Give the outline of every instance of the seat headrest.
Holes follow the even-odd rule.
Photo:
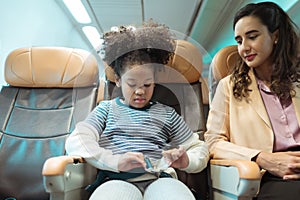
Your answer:
[[[98,76],[98,66],[96,58],[89,52],[84,50],[64,47],[32,47],[30,48],[20,48],[13,51],[7,57],[5,64],[5,79],[7,83],[13,86],[26,87],[51,87],[60,88],[83,87],[90,86],[98,84],[99,77]]]
[[[213,58],[212,63],[212,70],[213,78],[217,81],[218,81],[228,75],[229,75],[230,72],[232,68],[240,57],[238,53],[237,46],[238,45],[233,45],[231,46],[227,46],[222,49],[218,52],[217,52]]]
[[[202,55],[198,48],[190,42],[183,40],[176,40],[175,54],[164,69],[160,71],[156,74],[156,81],[159,83],[171,83],[190,82],[188,83],[198,82],[200,78],[202,70]],[[106,68],[105,72],[107,77],[109,81],[115,82],[115,78],[114,74],[113,69],[105,64]]]

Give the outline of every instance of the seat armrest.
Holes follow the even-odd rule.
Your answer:
[[[252,161],[240,160],[221,160],[212,159],[210,162],[210,168],[211,180],[212,192],[215,200],[222,199],[251,199],[256,196],[258,192],[261,178],[261,171],[259,167],[256,163]]]
[[[241,160],[222,160],[212,159],[211,161],[210,159],[210,164],[213,165],[225,166],[229,167],[231,166],[236,167],[239,173],[239,177],[243,179],[249,179],[256,180],[261,178],[261,174],[259,166],[254,162],[253,161]]]
[[[68,156],[60,156],[56,157],[52,157],[46,160],[46,161],[43,166],[42,176],[48,176],[63,175],[65,172],[66,167],[68,164],[72,164],[83,163],[85,162],[83,158],[82,157]]]
[[[77,200],[88,199],[89,195],[90,195],[85,189],[86,186],[94,182],[97,173],[97,169],[85,162],[83,158],[79,157],[69,156],[59,156],[47,159],[44,164],[42,173],[43,177],[43,182],[46,192],[50,193],[50,200]]]

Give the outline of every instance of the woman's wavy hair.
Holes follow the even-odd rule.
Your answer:
[[[260,19],[261,23],[265,25],[270,33],[274,33],[278,29],[278,41],[276,45],[275,44],[271,55],[274,61],[275,66],[273,69],[271,76],[271,83],[270,90],[280,98],[285,99],[296,94],[293,88],[293,83],[300,82],[299,36],[299,30],[297,26],[290,18],[284,10],[276,4],[271,2],[262,2],[255,4],[251,3],[240,9],[235,15],[233,23],[233,30],[237,22],[242,18],[246,16],[253,16]],[[241,59],[234,68],[230,79],[233,81],[233,93],[236,98],[241,100],[244,97],[248,98],[249,94],[248,86],[252,83],[248,73],[250,69]]]
[[[103,43],[101,51],[104,55],[103,60],[111,67],[112,67],[116,75],[119,77],[123,74],[126,68],[132,65],[137,64],[143,65],[142,64],[154,63],[154,67],[155,66],[160,66],[155,64],[167,64],[172,57],[174,53],[175,45],[175,41],[172,34],[167,26],[162,24],[158,24],[151,19],[148,21],[143,23],[141,27],[126,26],[114,27],[112,31],[106,32],[103,36]]]

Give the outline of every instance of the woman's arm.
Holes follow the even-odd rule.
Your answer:
[[[208,145],[211,156],[216,159],[229,159],[246,160],[250,160],[258,154],[260,150],[253,148],[249,148],[244,145],[234,143],[238,141],[240,142],[247,143],[255,147],[255,145],[249,143],[255,143],[259,138],[254,135],[258,135],[262,130],[253,126],[255,123],[256,127],[257,125],[256,115],[250,116],[247,115],[249,110],[253,110],[250,106],[246,104],[238,105],[231,103],[234,101],[234,97],[232,93],[232,87],[230,83],[229,77],[225,77],[227,78],[221,80],[218,85],[217,90],[212,103],[210,107],[210,111],[208,116],[207,125],[207,130],[204,135],[205,136],[205,140]],[[234,132],[232,132],[233,128],[231,127],[235,125]],[[231,142],[234,137],[235,142]],[[250,124],[250,121],[254,123],[254,124]],[[245,105],[247,107],[245,110]]]
[[[255,160],[258,165],[272,174],[276,176],[283,177],[283,179],[300,179],[300,153],[299,151],[295,151],[293,152],[290,151],[286,152],[280,152],[272,153],[262,152],[258,154]]]

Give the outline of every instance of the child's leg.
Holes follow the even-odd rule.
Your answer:
[[[150,184],[145,191],[144,196],[145,200],[149,199],[162,200],[190,200],[195,200],[195,198],[193,194],[189,189],[188,187],[178,180],[173,178],[159,178],[159,179]]]
[[[143,199],[142,194],[138,188],[132,184],[125,181],[117,180],[112,180],[104,183],[99,186],[92,194],[90,198],[90,200],[120,200],[118,199],[127,200],[141,200]]]

